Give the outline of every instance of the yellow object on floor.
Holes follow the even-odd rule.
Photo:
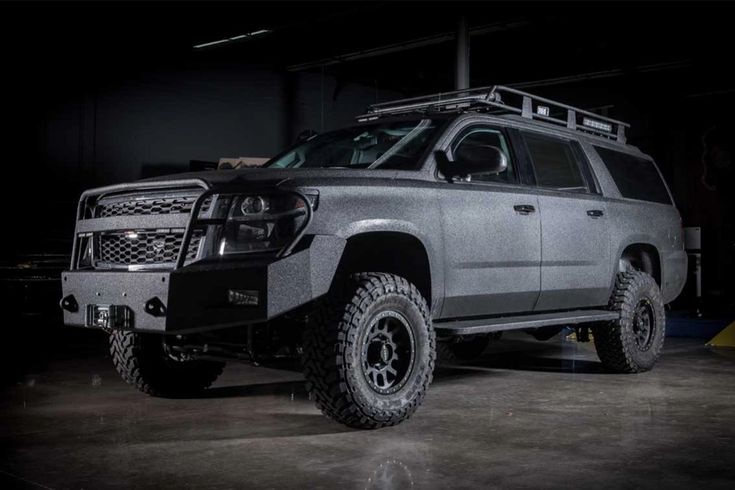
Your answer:
[[[716,347],[731,347],[735,348],[735,321],[726,327],[705,345]]]

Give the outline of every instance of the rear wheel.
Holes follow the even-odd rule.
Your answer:
[[[371,429],[398,424],[411,416],[422,402],[432,378],[435,359],[435,338],[426,302],[415,286],[399,276],[385,273],[362,273],[351,276],[323,301],[306,329],[304,339],[304,370],[309,392],[322,412],[331,418],[350,427]]]
[[[593,327],[594,342],[601,361],[608,369],[618,372],[630,373],[647,371],[652,368],[660,355],[665,337],[665,314],[663,300],[659,287],[651,276],[641,271],[626,271],[618,274],[614,291],[610,302],[611,308],[620,312],[620,319],[614,322]]]
[[[181,361],[169,356],[162,335],[114,331],[109,335],[110,352],[116,369],[125,381],[144,393],[155,396],[174,397],[196,395],[211,385],[222,372],[225,364],[220,362],[197,360]]]

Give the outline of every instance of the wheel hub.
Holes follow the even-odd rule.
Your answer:
[[[381,362],[386,363],[392,358],[392,349],[390,345],[386,343],[385,343],[381,345],[380,353]]]
[[[652,305],[648,299],[641,299],[635,307],[632,327],[635,338],[636,344],[641,351],[648,350],[651,346],[653,340],[655,319]]]
[[[363,353],[362,367],[364,376],[370,387],[378,393],[384,394],[396,393],[405,383],[413,367],[415,341],[413,332],[406,318],[394,311],[385,311],[375,317],[368,328],[363,341],[362,355]]]

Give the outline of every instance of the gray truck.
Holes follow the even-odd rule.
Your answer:
[[[353,428],[377,428],[396,424],[410,417],[425,398],[439,350],[461,361],[479,355],[499,331],[519,329],[545,340],[567,327],[575,328],[579,340],[593,338],[601,363],[614,372],[629,373],[651,370],[661,351],[665,326],[664,305],[681,293],[687,269],[680,216],[654,160],[625,142],[626,123],[505,87],[495,86],[372,105],[353,127],[311,136],[271,159],[263,168],[192,173],[94,189],[82,194],[78,207],[71,266],[62,276],[65,324],[108,331],[113,363],[126,382],[153,396],[190,396],[209,387],[231,360],[259,363],[282,357],[300,358],[311,396],[326,415]]]

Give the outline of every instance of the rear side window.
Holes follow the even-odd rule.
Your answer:
[[[595,146],[596,151],[604,163],[616,184],[622,196],[628,198],[666,204],[672,204],[670,196],[660,175],[652,161],[617,151]]]
[[[524,133],[525,142],[535,170],[537,186],[572,192],[589,192],[582,174],[578,160],[571,144],[566,141],[540,135]]]

